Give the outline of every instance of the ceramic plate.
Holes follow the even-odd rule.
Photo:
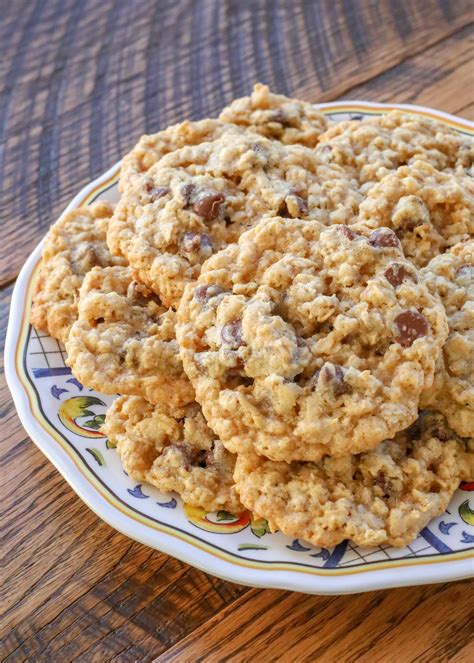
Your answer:
[[[6,345],[6,376],[21,420],[30,437],[50,460],[80,497],[98,516],[125,535],[210,573],[241,584],[324,594],[348,593],[382,588],[459,579],[472,575],[474,567],[474,513],[469,506],[469,485],[465,484],[456,493],[446,513],[432,521],[410,546],[400,550],[391,547],[363,548],[346,541],[331,549],[313,547],[302,540],[292,540],[279,533],[266,532],[265,521],[252,522],[248,513],[206,513],[203,509],[188,507],[175,495],[163,494],[148,485],[137,485],[123,471],[117,455],[99,431],[106,410],[114,398],[89,390],[72,376],[65,364],[65,349],[55,340],[31,328],[28,322],[31,299],[41,253],[40,244],[28,259],[18,278],[13,295]],[[474,125],[466,120],[417,106],[387,106],[361,102],[338,102],[319,106],[332,119],[338,121],[383,113],[393,108],[402,108],[426,117],[434,117],[461,132],[474,135]],[[117,165],[83,189],[68,206],[69,210],[99,199],[118,200],[117,182],[119,169]]]

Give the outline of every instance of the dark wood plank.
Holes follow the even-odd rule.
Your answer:
[[[0,213],[4,240],[0,246],[0,283],[8,283],[16,276],[26,256],[77,190],[119,159],[143,131],[150,131],[187,117],[196,118],[214,114],[228,101],[249,91],[254,81],[263,80],[278,90],[315,101],[332,99],[457,31],[472,20],[471,0],[411,0],[403,3],[398,0],[294,0],[249,1],[175,0],[128,2],[121,0],[50,0],[21,0],[3,4],[0,31],[3,55],[0,72],[0,143],[4,143],[4,158],[0,165]],[[458,94],[467,94],[465,84],[459,81]]]
[[[393,661],[397,663],[443,661],[472,661],[472,640],[469,626],[474,615],[470,601],[471,585],[466,582],[447,585],[438,585],[373,592],[360,595],[338,597],[310,596],[287,592],[251,590],[185,639],[155,659],[155,663],[184,663],[224,661],[228,662],[257,661],[288,661],[330,663],[336,661],[378,663]]]
[[[449,37],[428,48],[421,53],[405,60],[400,64],[390,68],[371,80],[347,90],[341,98],[360,99],[378,102],[389,102],[410,103],[424,105],[469,118],[474,94],[474,69],[473,65],[474,37],[472,26],[467,26]]]
[[[108,661],[119,655],[120,660],[149,660],[172,645],[247,590],[204,574],[174,559],[130,540],[110,528],[82,503],[55,469],[25,434],[17,417],[2,374],[0,378],[0,405],[3,439],[0,455],[0,514],[2,525],[0,600],[0,660],[8,661]],[[12,286],[0,291],[1,360]]]
[[[461,116],[466,118],[472,121],[474,121],[474,103],[471,103],[466,106],[457,110],[456,113]]]

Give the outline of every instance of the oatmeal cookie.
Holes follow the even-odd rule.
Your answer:
[[[163,492],[178,492],[186,503],[212,511],[224,509],[234,512],[243,510],[233,480],[235,457],[226,450],[208,427],[198,405],[193,403],[181,408],[174,408],[166,404],[153,405],[138,396],[121,396],[109,407],[103,429],[112,444],[116,446],[125,471],[135,481],[150,483]]]
[[[316,152],[320,158],[328,163],[335,163],[347,170],[359,180],[365,193],[374,183],[379,181],[391,171],[418,160],[423,160],[439,170],[454,169],[461,173],[467,171],[472,164],[474,141],[470,138],[446,127],[443,123],[423,118],[415,115],[396,110],[376,117],[365,118],[360,121],[345,121],[334,124],[320,137]]]
[[[186,121],[171,126],[154,134],[142,136],[136,146],[123,158],[120,171],[119,190],[123,193],[138,179],[166,154],[186,146],[190,146],[214,140],[224,133],[229,128],[226,124],[210,118],[197,121]]]
[[[109,203],[98,202],[86,207],[82,207],[64,214],[49,230],[44,241],[40,273],[35,288],[29,322],[36,328],[63,342],[67,340],[70,328],[77,317],[77,299],[80,286],[86,273],[95,266],[106,266],[125,263],[123,258],[111,256],[105,241],[106,231],[113,209]]]
[[[417,161],[411,165],[400,167],[397,171],[389,174],[379,183],[372,188],[360,206],[359,220],[352,228],[357,232],[363,232],[364,227],[370,230],[381,227],[388,227],[395,231],[401,242],[406,257],[420,267],[425,266],[431,258],[445,251],[450,247],[474,236],[474,190],[453,175],[438,171],[425,162]]]
[[[343,226],[324,227],[316,221],[274,218],[261,221],[259,225],[241,236],[238,244],[231,245],[207,261],[197,283],[188,285],[179,309],[177,333],[185,370],[193,383],[208,423],[231,452],[255,451],[275,460],[318,460],[325,454],[340,456],[370,449],[415,421],[420,393],[432,383],[435,362],[447,334],[446,316],[440,300],[429,292],[413,265],[404,258],[397,236],[390,229],[378,229],[366,238]]]
[[[272,530],[280,529],[286,535],[302,538],[317,546],[329,547],[349,538],[361,547],[385,544],[401,547],[410,543],[432,518],[443,513],[461,480],[468,480],[474,478],[474,448],[447,427],[441,415],[427,412],[422,414],[413,426],[382,443],[370,452],[336,458],[326,457],[318,463],[306,462],[275,462],[254,454],[238,456],[234,477],[243,504],[257,516],[267,519]]]
[[[429,289],[440,296],[447,314],[449,329],[449,334],[438,363],[433,387],[424,392],[422,400],[424,406],[438,410],[445,415],[451,428],[460,435],[465,436],[474,435],[474,240],[454,246],[449,252],[433,259],[421,272]]]
[[[78,308],[78,319],[72,326],[66,347],[68,357],[67,362],[76,377],[86,386],[108,394],[122,393],[143,396],[152,403],[165,402],[174,406],[183,405],[194,400],[193,389],[183,370],[175,337],[175,311],[165,309],[158,298],[147,289],[133,281],[130,269],[125,267],[94,268],[87,274],[81,287]]]
[[[185,121],[151,135],[143,135],[135,147],[124,157],[121,168],[119,186],[121,192],[126,191],[130,185],[166,154],[186,146],[197,145],[204,142],[215,140],[229,129],[229,125],[237,126],[244,130],[257,133],[287,144],[299,143],[313,148],[320,134],[326,130],[329,124],[326,118],[309,103],[273,94],[266,85],[256,84],[251,96],[236,100],[222,111],[218,120],[208,118],[197,121]]]
[[[219,119],[224,122],[235,124],[271,139],[278,140],[286,144],[301,144],[311,148],[316,145],[321,134],[327,130],[329,123],[326,117],[311,104],[303,101],[272,93],[267,85],[256,84],[251,95],[234,101],[220,113]]]
[[[236,241],[242,232],[254,225],[264,214],[315,219],[324,223],[349,223],[355,221],[361,197],[354,182],[348,179],[341,169],[320,164],[314,156],[314,151],[299,145],[286,146],[258,135],[244,134],[235,129],[217,140],[175,151],[165,156],[122,197],[109,228],[108,243],[113,254],[126,256],[137,278],[160,296],[166,305],[177,307],[186,283],[196,280],[203,262],[226,245]]]

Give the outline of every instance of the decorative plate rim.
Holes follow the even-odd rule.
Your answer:
[[[403,558],[389,564],[378,563],[374,569],[370,564],[336,569],[306,568],[299,564],[292,568],[289,562],[267,562],[244,559],[236,560],[237,555],[209,546],[201,536],[202,542],[165,524],[155,529],[141,520],[138,511],[128,506],[120,509],[100,487],[100,480],[70,455],[49,430],[51,426],[42,415],[22,379],[23,365],[21,354],[29,329],[27,313],[31,302],[31,288],[41,254],[41,241],[26,261],[16,281],[12,297],[5,347],[5,375],[20,419],[27,433],[78,495],[96,515],[126,536],[190,564],[203,571],[235,583],[264,588],[272,588],[319,594],[343,594],[419,584],[456,580],[472,576],[474,570],[473,549],[415,558]],[[394,109],[406,110],[416,114],[438,119],[458,130],[474,136],[474,123],[444,112],[417,105],[376,103],[356,100],[331,102],[314,105],[327,113],[350,112],[378,113]],[[103,174],[88,184],[77,194],[66,208],[66,212],[93,201],[98,192],[117,179],[120,166],[119,161]]]

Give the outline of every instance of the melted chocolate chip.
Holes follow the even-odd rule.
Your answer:
[[[339,228],[340,233],[346,237],[347,239],[351,240],[355,239],[356,235],[348,226],[341,225]]]
[[[325,382],[332,385],[333,391],[336,398],[346,393],[352,393],[352,387],[344,381],[344,372],[341,366],[335,364],[332,369],[329,364],[322,367],[321,371],[321,375]]]
[[[398,329],[398,333],[395,337],[395,340],[403,347],[410,347],[414,341],[421,337],[426,336],[429,331],[429,326],[428,322],[424,316],[416,311],[406,310],[395,317],[395,323]]]
[[[194,185],[190,183],[186,183],[188,184],[184,184],[181,188],[181,194],[183,198],[185,206],[189,204],[194,190]]]
[[[254,378],[249,377],[247,376],[243,376],[242,379],[242,385],[246,387],[252,386],[254,383]]]
[[[226,291],[217,285],[201,285],[196,288],[193,295],[194,299],[201,303],[206,303],[212,298]]]
[[[169,187],[165,186],[155,186],[151,183],[149,183],[145,186],[147,192],[151,198],[152,202],[156,202],[155,201],[169,193],[170,191]]]
[[[229,346],[231,349],[236,350],[241,346],[243,341],[242,336],[242,319],[236,319],[224,325],[221,330],[221,337],[225,344]]]
[[[95,319],[95,324],[101,324],[105,322],[105,318],[103,317],[99,317]]]
[[[191,232],[187,232],[183,237],[181,244],[182,248],[185,253],[212,253],[212,243],[210,237],[206,234],[197,233]]]
[[[391,229],[387,228],[379,228],[371,233],[368,240],[371,245],[378,248],[382,248],[393,247],[400,248],[400,244],[399,240],[396,235]]]
[[[193,207],[194,211],[206,221],[212,221],[219,215],[220,207],[225,198],[222,194],[217,192],[215,193],[208,193],[202,196],[195,202]]]
[[[399,286],[405,280],[410,280],[416,283],[418,280],[416,274],[412,270],[402,263],[398,263],[394,262],[385,270],[384,275],[392,286],[395,287]]]

